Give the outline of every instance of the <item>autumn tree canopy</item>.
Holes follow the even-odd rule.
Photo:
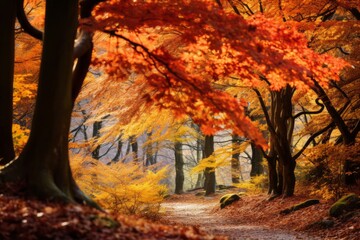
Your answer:
[[[0,158],[12,158],[13,154],[9,156],[3,155],[4,149],[12,148],[11,138],[12,92],[14,57],[14,32],[15,16],[19,21],[25,32],[43,41],[43,47],[36,104],[29,140],[18,158],[6,166],[0,174],[2,182],[15,181],[23,181],[31,193],[44,199],[57,199],[92,204],[91,200],[84,196],[76,184],[71,174],[68,157],[68,135],[70,123],[71,111],[89,67],[93,45],[92,36],[95,31],[110,35],[112,40],[106,43],[106,48],[96,56],[92,63],[107,73],[108,85],[116,81],[125,81],[131,78],[134,84],[140,86],[144,91],[137,97],[143,106],[155,105],[161,108],[171,109],[177,116],[187,115],[200,125],[204,133],[212,134],[221,129],[232,129],[236,134],[244,135],[266,150],[267,144],[260,132],[246,115],[244,109],[246,101],[238,100],[214,85],[219,81],[226,82],[236,78],[248,87],[255,87],[264,79],[269,82],[269,89],[276,90],[289,86],[305,90],[317,83],[326,88],[330,79],[338,80],[340,71],[348,64],[327,54],[319,54],[307,47],[307,39],[293,27],[257,14],[247,19],[231,12],[225,11],[214,1],[203,0],[183,1],[144,1],[116,0],[108,1],[86,0],[81,1],[71,0],[58,1],[46,0],[45,28],[43,33],[33,28],[23,14],[22,1],[5,0],[1,4],[1,34],[4,40],[0,42],[0,51],[5,53],[0,59],[2,71],[0,80],[1,84],[0,96],[6,96],[1,102],[0,114],[1,118],[0,133],[1,133]],[[77,10],[80,6],[79,17]]]

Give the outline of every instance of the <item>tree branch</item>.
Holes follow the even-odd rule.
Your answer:
[[[252,88],[252,89],[256,94],[260,103],[261,106],[264,113],[265,118],[268,126],[269,127],[269,131],[276,136],[277,136],[274,126],[273,126],[269,115],[264,101],[261,95],[261,94],[256,88]]]
[[[39,40],[42,40],[43,38],[43,32],[34,27],[29,21],[26,15],[24,7],[24,0],[17,0],[17,11],[16,15],[19,22],[24,31],[33,37]]]
[[[291,159],[295,161],[304,151],[307,147],[316,137],[325,132],[329,129],[335,125],[335,124],[336,123],[332,122],[324,128],[313,134],[312,134],[303,146],[302,149],[297,152]]]
[[[301,116],[302,115],[304,115],[309,114],[307,115],[313,114],[317,114],[321,113],[324,109],[325,108],[324,104],[323,104],[318,101],[322,100],[319,98],[318,97],[315,101],[317,105],[321,107],[319,110],[313,111],[305,111],[298,113],[294,116],[291,118],[295,119]]]

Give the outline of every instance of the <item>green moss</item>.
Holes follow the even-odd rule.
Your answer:
[[[338,217],[344,213],[345,211],[350,210],[357,207],[359,204],[360,200],[359,196],[353,193],[346,195],[341,198],[337,201],[330,207],[329,212],[330,216],[334,217]]]
[[[354,193],[350,193],[350,194],[344,196],[337,201],[338,202],[346,202],[348,204],[356,203],[356,202],[360,201],[360,200],[359,196]]]
[[[220,199],[220,204],[221,204],[228,198],[233,194],[227,194],[223,195]]]
[[[329,211],[330,215],[330,216],[334,217],[338,217],[339,216],[345,211],[346,207],[347,206],[345,202],[337,202],[335,203],[331,206],[331,207]]]
[[[230,193],[232,194],[227,194],[221,197],[220,200],[220,208],[222,209],[227,206],[239,200],[240,200],[240,196],[238,194]]]

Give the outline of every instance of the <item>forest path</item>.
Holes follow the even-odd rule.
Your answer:
[[[220,214],[216,214],[216,210],[219,206],[218,202],[219,196],[207,197],[201,199],[187,196],[189,194],[184,194],[185,196],[181,195],[166,201],[161,205],[165,213],[161,220],[168,224],[193,225],[199,227],[203,230],[212,234],[217,235],[225,236],[231,239],[248,239],[255,240],[259,239],[282,240],[305,239],[314,239],[307,235],[300,233],[277,229],[271,229],[265,226],[254,226],[239,224],[230,219],[228,219]]]

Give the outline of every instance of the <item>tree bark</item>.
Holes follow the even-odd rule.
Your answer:
[[[15,154],[12,133],[13,103],[13,90],[14,62],[15,34],[14,30],[15,26],[16,8],[15,0],[4,0],[0,2],[0,67],[0,136],[1,138],[0,143],[0,161],[1,165],[5,165],[15,158]]]
[[[96,140],[100,137],[100,130],[102,127],[102,121],[95,121],[93,124],[93,130],[92,137],[95,141]],[[99,160],[100,158],[100,152],[101,144],[98,144],[96,141],[95,144],[97,144],[97,147],[93,150],[91,154],[92,154],[92,158]]]
[[[205,195],[210,195],[214,193],[215,193],[216,188],[216,184],[215,169],[211,168],[206,168],[204,172],[205,178],[204,184],[204,188],[206,192]],[[205,136],[205,143],[203,157],[205,158],[209,157],[213,154],[214,150],[214,136]]]
[[[184,189],[183,190],[184,184],[184,172],[183,170],[184,162],[182,150],[182,146],[181,142],[175,142],[175,147],[174,151],[175,155],[175,168],[176,172],[175,179],[175,192],[176,194],[180,194],[183,193]]]
[[[293,95],[293,88],[289,86],[279,91],[275,91],[271,92],[271,114],[270,120],[274,130],[270,132],[270,158],[268,159],[269,167],[269,178],[270,180],[269,193],[277,195],[283,193],[287,196],[292,196],[295,188],[295,178],[294,171],[296,163],[292,156],[291,146],[294,124],[294,119],[292,116],[292,104],[291,100]],[[275,188],[275,182],[277,179],[277,185]],[[276,173],[278,177],[275,177]]]
[[[240,163],[239,159],[240,155],[240,152],[236,152],[232,154],[231,165],[231,173],[232,183],[239,183],[240,181],[240,171],[241,171],[240,167]],[[232,138],[233,152],[236,151],[240,144],[241,140],[238,135],[232,135]]]
[[[140,162],[139,161],[138,156],[138,146],[137,139],[133,136],[132,135],[129,139],[129,143],[131,147],[133,157],[133,161],[136,163]]]
[[[251,177],[258,176],[264,173],[264,169],[262,163],[263,158],[263,154],[261,150],[253,143],[251,143],[252,154],[251,161],[251,170],[250,175]]]
[[[340,114],[335,108],[332,104],[331,101],[324,90],[322,88],[315,80],[313,90],[317,93],[319,97],[322,101],[331,117],[339,130],[343,139],[345,144],[347,145],[351,145],[355,140],[355,136],[351,133],[349,129],[346,125]]]
[[[29,139],[25,147],[18,160],[3,170],[1,177],[1,181],[24,181],[30,194],[34,195],[45,200],[57,200],[65,202],[73,202],[86,203],[97,208],[97,205],[83,194],[76,184],[72,176],[69,164],[68,147],[68,136],[70,125],[70,121],[73,103],[72,100],[72,84],[73,52],[74,42],[78,21],[77,22],[78,10],[78,1],[74,0],[65,0],[61,1],[51,0],[47,0],[46,7],[45,30],[39,78],[37,99]]]

